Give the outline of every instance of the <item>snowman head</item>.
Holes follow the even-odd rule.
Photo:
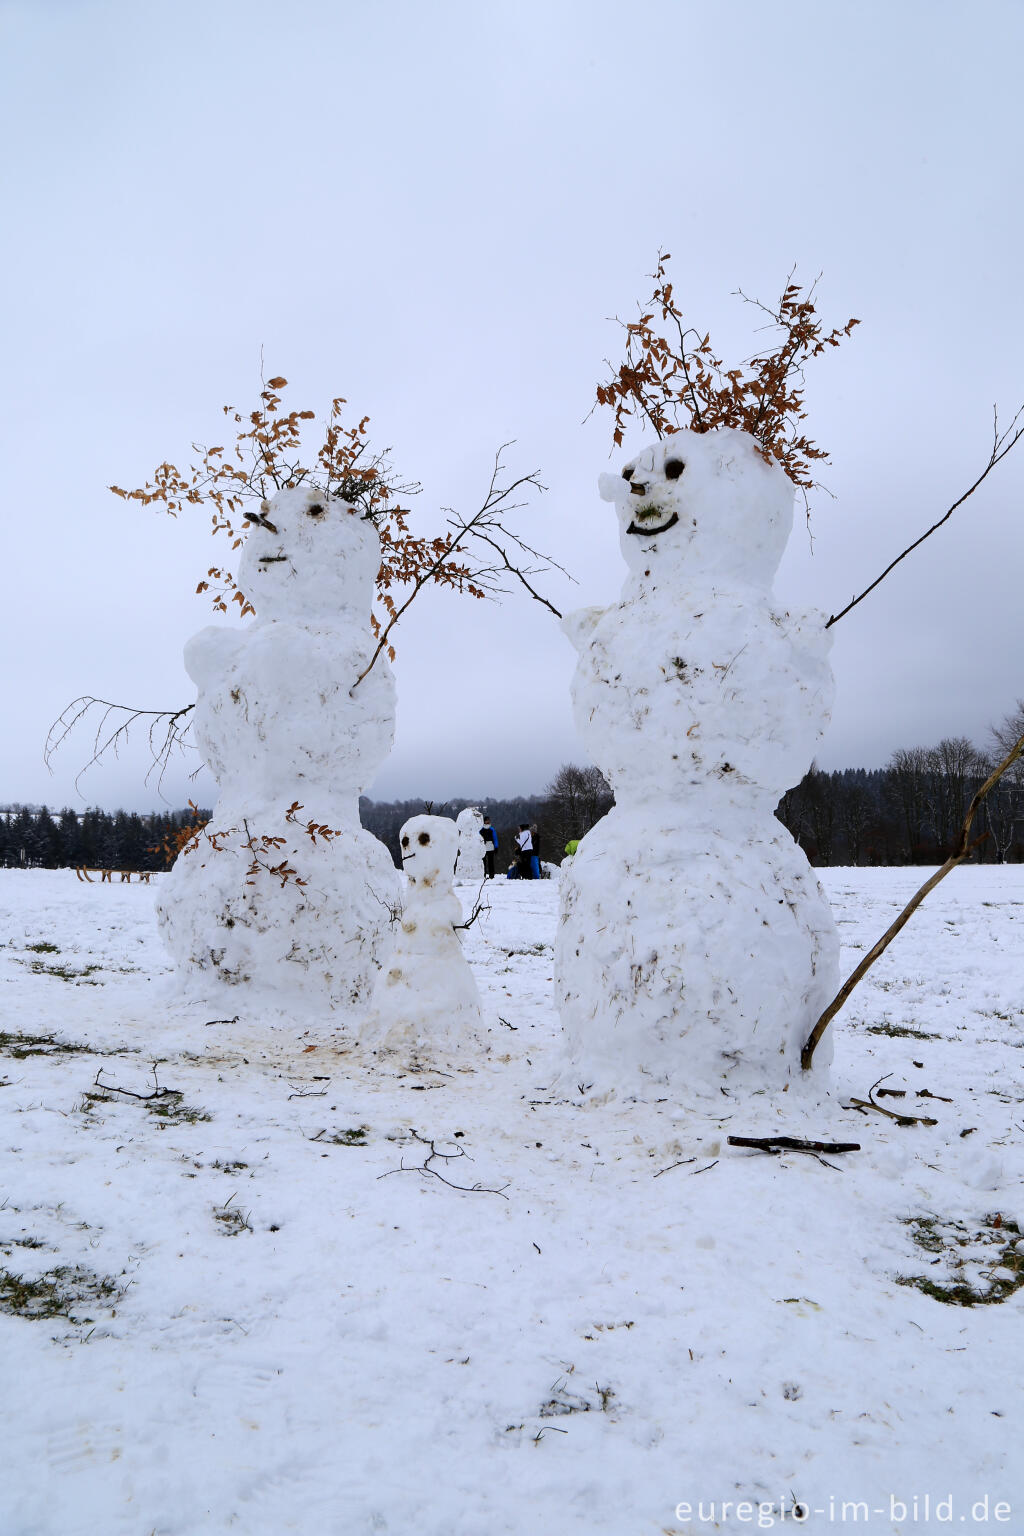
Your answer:
[[[301,623],[324,618],[337,623],[353,612],[364,622],[380,560],[379,541],[375,528],[354,507],[309,485],[279,491],[253,515],[239,567],[239,586],[251,600],[260,619],[290,619]]]
[[[408,820],[400,830],[400,844],[404,871],[408,878],[410,886],[420,890],[433,886],[443,890],[451,887],[458,848],[458,830],[455,823],[447,818],[428,815],[419,815]]]
[[[736,429],[722,428],[703,433],[683,430],[646,447],[626,461],[620,475],[602,474],[599,479],[600,496],[616,506],[623,552],[630,567],[653,575],[653,566],[682,565],[688,575],[731,576],[754,582],[771,582],[792,527],[793,484],[779,467],[765,462],[753,437]]]

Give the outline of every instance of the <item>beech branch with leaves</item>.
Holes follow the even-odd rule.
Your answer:
[[[631,417],[642,416],[660,439],[684,428],[701,433],[729,425],[752,434],[767,461],[779,463],[800,492],[809,518],[809,492],[824,488],[813,478],[813,465],[828,460],[827,451],[814,444],[800,424],[806,419],[804,365],[845,340],[860,322],[854,318],[827,331],[813,304],[817,280],[805,294],[790,272],[779,301],[772,307],[737,290],[738,297],[762,311],[778,338],[775,346],[763,349],[738,367],[726,368],[712,346],[709,334],[685,323],[666,272],[669,253],[659,253],[652,294],[635,321],[619,322],[626,334],[625,360],[616,367],[607,361],[612,376],[596,388],[596,404],[611,408],[614,414],[613,444],[620,446]],[[873,582],[826,622],[832,627],[877,588],[902,561],[948,521],[1024,436],[1024,410],[1021,406],[1006,429],[1000,432],[997,408],[993,409],[993,447],[981,473],[945,514],[890,562]]]
[[[616,368],[608,361],[612,377],[597,386],[596,404],[610,408],[614,415],[613,443],[620,447],[630,418],[641,415],[661,439],[685,428],[701,434],[724,426],[746,431],[754,438],[767,462],[778,462],[803,495],[806,507],[810,490],[818,488],[811,466],[828,458],[827,451],[814,444],[800,425],[806,417],[804,406],[804,368],[808,361],[839,345],[860,322],[855,317],[827,332],[814,307],[815,282],[806,293],[789,277],[776,306],[765,305],[739,291],[738,296],[762,310],[779,334],[776,346],[763,349],[738,367],[727,368],[713,347],[709,335],[685,323],[666,272],[670,253],[659,253],[652,294],[636,321],[619,322],[626,334],[625,360]],[[656,315],[668,334],[658,330]]]

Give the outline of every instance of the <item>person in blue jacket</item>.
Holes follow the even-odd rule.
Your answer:
[[[483,862],[484,862],[485,879],[493,879],[495,875],[495,856],[498,846],[498,837],[496,831],[491,825],[489,817],[485,816],[479,832],[484,844]]]

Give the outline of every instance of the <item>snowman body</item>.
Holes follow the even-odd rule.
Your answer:
[[[355,687],[374,650],[368,620],[380,555],[377,531],[353,506],[304,487],[278,492],[249,533],[239,571],[239,585],[252,599],[258,617],[244,629],[209,626],[187,643],[184,663],[198,690],[193,728],[197,745],[218,782],[219,792],[211,823],[219,849],[203,838],[176,862],[161,892],[157,911],[165,939],[183,970],[196,981],[251,984],[271,994],[298,991],[336,1006],[364,1005],[391,944],[389,914],[398,904],[398,876],[385,846],[358,825],[358,799],[389,751],[394,737],[395,693],[392,673],[383,655]],[[305,884],[269,873],[283,862]],[[310,820],[334,834],[311,839],[306,829]]]
[[[462,907],[453,887],[453,874],[459,846],[459,830],[451,819],[422,814],[408,820],[401,829],[400,840],[407,887],[391,955],[376,984],[365,1040],[386,1051],[399,1051],[421,1064],[457,1063],[468,1045],[475,1043],[482,1019],[478,989],[454,926],[462,921]]]
[[[458,836],[458,851],[455,872],[457,882],[481,882],[484,873],[483,858],[488,846],[480,835],[483,819],[479,807],[471,806],[463,809],[455,819]]]
[[[586,747],[613,787],[616,806],[582,841],[563,873],[555,976],[558,1005],[576,1069],[597,1093],[617,1091],[655,1096],[667,1088],[717,1092],[725,1082],[775,1085],[798,1073],[800,1047],[837,984],[838,941],[828,902],[804,855],[773,814],[781,795],[803,776],[830,715],[833,685],[822,615],[779,611],[771,584],[792,528],[793,486],[780,468],[766,464],[748,434],[722,429],[704,434],[681,432],[646,450],[617,477],[601,476],[601,496],[615,503],[628,575],[618,604],[571,614],[563,624],[579,655],[573,690],[574,717]]]

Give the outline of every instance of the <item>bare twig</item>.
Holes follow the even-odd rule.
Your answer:
[[[896,566],[944,524],[963,503],[977,490],[990,473],[1024,436],[1024,405],[1015,414],[1009,426],[1003,433],[999,432],[997,410],[994,406],[993,429],[994,439],[991,453],[983,470],[973,483],[949,508],[944,515],[923,534],[896,557],[868,587],[837,613],[829,617],[824,628],[829,628],[847,614],[875,589]]]
[[[367,675],[389,643],[390,635],[424,586],[434,581],[445,567],[452,566],[459,555],[465,563],[472,540],[486,543],[501,556],[501,565],[471,562],[460,569],[462,582],[479,595],[495,595],[505,590],[501,578],[508,573],[515,576],[537,600],[557,613],[534,589],[526,578],[542,570],[561,569],[553,560],[534,551],[504,525],[503,518],[524,503],[513,501],[516,493],[527,486],[540,491],[545,489],[536,470],[503,484],[501,479],[504,468],[501,455],[511,444],[505,443],[496,455],[487,493],[481,506],[472,516],[465,518],[451,512],[447,520],[451,531],[443,541],[443,548],[414,575],[408,595],[400,605],[395,606],[387,623],[379,632],[376,646],[367,665],[353,683],[353,691]],[[520,566],[508,558],[507,546],[513,546],[527,556],[542,562],[539,567]]]
[[[165,1087],[159,1085],[155,1063],[152,1068],[155,1086],[153,1091],[148,1093],[140,1093],[118,1085],[106,1084],[100,1081],[105,1069],[99,1069],[94,1080],[94,1087],[98,1089],[103,1093],[117,1093],[140,1101],[149,1102],[169,1097],[182,1098],[182,1092]]]
[[[423,1163],[412,1166],[406,1166],[403,1161],[398,1169],[389,1170],[383,1174],[377,1176],[379,1180],[399,1173],[414,1172],[433,1176],[448,1187],[464,1192],[496,1194],[507,1200],[504,1190],[509,1186],[507,1184],[501,1188],[489,1188],[478,1183],[471,1186],[460,1185],[446,1178],[431,1164],[435,1159],[440,1160],[445,1164],[470,1155],[460,1145],[454,1152],[448,1153],[438,1151],[434,1141],[420,1136],[416,1131],[412,1130],[412,1137],[419,1144],[429,1148],[429,1152]]]
[[[183,727],[178,724],[195,708],[194,703],[176,710],[148,710],[124,705],[87,695],[72,700],[50,727],[43,751],[43,760],[49,771],[53,773],[52,758],[74,729],[92,712],[100,711],[93,741],[92,755],[75,777],[76,791],[81,777],[110,750],[117,758],[121,747],[127,745],[133,727],[141,721],[148,721],[147,736],[152,762],[143,782],[148,784],[153,772],[159,769],[155,787],[159,792],[175,748],[184,749],[193,745],[187,738],[191,720]]]
[[[464,922],[451,925],[455,931],[465,930],[471,927],[483,913],[490,910],[490,905],[482,900],[487,881],[485,876],[474,899],[474,903],[470,917]]]
[[[657,1171],[653,1176],[655,1178],[659,1177],[668,1172],[672,1171],[676,1168],[695,1162],[696,1158],[695,1157],[680,1160]]]
[[[989,792],[1002,776],[1024,753],[1024,735],[1021,735],[1006,756],[975,793],[951,854],[939,870],[922,885],[895,920],[860,963],[819,1018],[801,1052],[801,1067],[807,1071],[811,1066],[815,1049],[832,1019],[840,1010],[855,987],[904,926],[932,889],[980,843],[988,833],[973,842],[968,841],[975,814]]]

